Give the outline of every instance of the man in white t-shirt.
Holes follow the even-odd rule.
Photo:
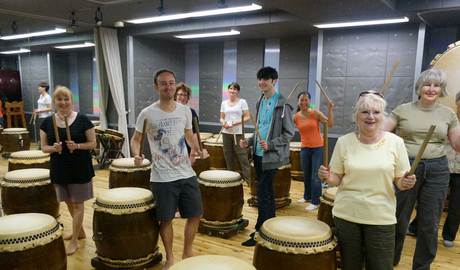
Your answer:
[[[184,233],[184,246],[182,259],[193,256],[192,247],[193,240],[196,233],[203,210],[202,209],[201,195],[195,173],[192,168],[185,141],[191,146],[191,155],[202,155],[196,142],[193,138],[192,125],[192,115],[189,108],[174,101],[174,96],[176,89],[176,80],[175,75],[171,70],[161,69],[154,75],[154,88],[159,94],[159,100],[142,110],[137,119],[136,128],[131,141],[132,152],[134,153],[136,165],[140,165],[144,156],[139,154],[144,120],[146,119],[146,133],[152,155],[151,188],[156,200],[156,216],[160,223],[160,233],[166,253],[166,262],[163,269],[169,269],[174,263],[172,244],[173,244],[173,230],[172,221],[178,208],[182,218],[187,218]]]

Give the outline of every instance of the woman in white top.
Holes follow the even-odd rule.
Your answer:
[[[35,124],[36,129],[40,129],[39,128],[45,119],[52,114],[52,109],[51,105],[52,103],[52,99],[50,95],[48,93],[49,87],[48,83],[44,82],[41,82],[38,86],[38,91],[40,95],[38,100],[37,103],[37,108],[33,112],[35,116],[35,121],[37,121]],[[41,144],[38,145],[41,146]],[[37,118],[38,115],[38,120]]]
[[[220,122],[223,127],[222,129],[224,155],[226,162],[227,170],[238,171],[238,161],[241,168],[243,178],[247,181],[250,181],[250,172],[248,156],[248,149],[240,147],[238,142],[242,139],[242,120],[245,122],[250,119],[247,101],[239,97],[240,87],[238,83],[232,82],[228,87],[228,99],[223,101],[221,105],[220,116]]]
[[[354,109],[354,119],[357,125],[357,131],[345,135],[339,138],[334,149],[329,168],[321,166],[318,172],[320,179],[338,188],[332,212],[334,217],[336,232],[341,249],[342,269],[346,270],[363,269],[364,264],[369,269],[376,269],[387,270],[393,269],[393,262],[395,241],[396,203],[395,186],[402,191],[412,188],[415,183],[415,175],[406,176],[410,168],[407,152],[403,140],[395,134],[383,130],[386,103],[380,93],[373,91],[365,91],[360,94]]]

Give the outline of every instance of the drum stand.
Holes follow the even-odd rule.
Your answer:
[[[221,226],[208,224],[201,221],[198,228],[198,232],[204,234],[211,236],[214,236],[222,238],[227,239],[235,235],[246,227],[248,226],[249,222],[247,219],[242,219],[237,222],[237,223],[230,225]]]
[[[138,270],[150,268],[154,266],[162,261],[162,254],[160,253],[158,247],[157,250],[157,254],[153,257],[151,261],[141,266],[135,267],[127,267],[123,268],[117,267],[113,267],[106,264],[98,257],[97,256],[91,259],[91,266],[95,268],[97,270],[116,270],[114,269],[121,270]]]

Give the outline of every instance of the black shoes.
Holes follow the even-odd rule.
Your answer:
[[[254,238],[255,234],[255,232],[253,232],[250,234],[250,238],[242,243],[242,246],[251,247],[256,245],[256,242]]]

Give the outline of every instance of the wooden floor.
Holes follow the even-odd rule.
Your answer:
[[[230,239],[223,239],[200,234],[197,234],[194,244],[194,250],[196,254],[216,254],[232,256],[251,262],[254,248],[243,247],[240,243],[248,238],[249,234],[253,231],[257,215],[256,209],[245,204],[243,211],[244,218],[249,219],[249,225],[244,231]],[[84,228],[88,237],[89,238],[79,241],[79,250],[73,255],[68,257],[68,270],[92,269],[89,261],[95,256],[95,245],[91,238],[92,234],[93,200],[85,202],[85,207]],[[437,257],[432,265],[432,269],[452,270],[456,269],[460,269],[460,236],[459,234],[454,248],[446,249],[441,242],[439,237]],[[277,215],[281,216],[286,215],[306,216],[316,218],[316,212],[310,213],[304,210],[305,204],[295,202],[302,196],[303,184],[296,181],[292,181],[291,192],[291,197],[293,201],[291,205],[277,211]],[[180,261],[183,244],[183,231],[185,223],[183,219],[174,219],[174,226],[175,235],[174,242],[174,253],[176,261]],[[412,237],[407,237],[400,265],[394,269],[411,269],[412,256],[416,240]],[[98,170],[93,181],[96,196],[102,191],[108,188],[108,170]],[[71,218],[64,204],[61,204],[61,221],[64,225],[65,231],[70,231],[71,227]],[[3,175],[7,167],[7,161],[4,159],[0,159],[0,170]],[[249,196],[249,188],[244,186],[245,198],[245,203]],[[160,264],[148,269],[160,270],[164,261]],[[444,222],[445,216],[444,214],[441,221],[441,229]],[[160,249],[164,256],[164,251],[160,240]]]

